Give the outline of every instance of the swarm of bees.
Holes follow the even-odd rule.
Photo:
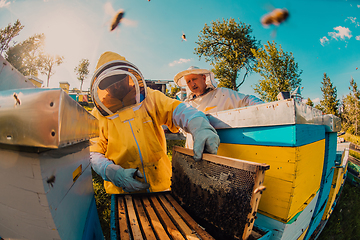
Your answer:
[[[117,28],[117,27],[119,24],[121,20],[124,16],[124,12],[123,10],[119,10],[115,15],[112,20],[111,23],[110,27],[110,31],[112,31]]]
[[[261,18],[261,23],[266,27],[272,24],[278,26],[289,18],[289,13],[287,9],[282,9],[276,8],[278,9],[275,9],[271,12],[265,15]]]

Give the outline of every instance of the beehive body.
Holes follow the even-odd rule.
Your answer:
[[[266,172],[264,184],[267,188],[262,197],[259,205],[258,218],[254,224],[273,230],[272,239],[308,239],[319,225],[322,217],[330,211],[324,209],[326,205],[332,206],[334,202],[329,195],[334,196],[330,191],[332,181],[341,186],[341,176],[334,176],[334,167],[336,163],[336,134],[340,129],[339,119],[331,115],[324,115],[319,111],[295,100],[291,99],[242,108],[224,111],[213,114],[209,117],[218,132],[221,142],[218,152],[221,155],[259,163],[265,163],[270,165],[270,170]]]

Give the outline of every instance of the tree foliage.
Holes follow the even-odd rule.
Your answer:
[[[279,49],[276,47],[276,43],[273,41],[272,43],[268,41],[264,48],[254,49],[252,51],[256,60],[256,64],[253,69],[255,72],[260,74],[263,79],[258,82],[254,87],[254,91],[259,94],[261,99],[265,101],[275,101],[279,92],[284,92],[293,90],[300,85],[301,81],[300,75],[302,74],[302,70],[299,70],[298,65],[295,61],[292,53],[284,52],[280,44]]]
[[[63,63],[64,58],[63,56],[46,54],[47,53],[42,53],[39,57],[39,65],[41,74],[43,74],[47,76],[47,87],[49,87],[49,82],[50,78],[55,72],[54,67],[57,66],[58,66]]]
[[[170,85],[170,90],[166,89],[166,96],[173,98],[175,98],[177,93],[182,90],[181,89],[181,88],[175,84],[170,84],[169,87]]]
[[[15,23],[13,25],[9,24],[8,25],[8,26],[3,29],[0,29],[0,54],[4,53],[3,52],[8,50],[11,40],[18,35],[19,35],[19,33],[24,27],[19,20],[18,18]]]
[[[37,76],[38,72],[41,68],[41,63],[40,59],[42,55],[42,49],[44,45],[45,38],[44,34],[36,34],[21,42],[13,46],[8,48],[6,52],[6,60],[21,73],[25,76],[32,75]]]
[[[74,70],[77,76],[77,78],[80,82],[80,91],[82,91],[83,82],[87,77],[89,73],[89,67],[90,63],[88,59],[81,59],[78,66],[74,68]]]
[[[343,98],[342,111],[342,128],[350,133],[355,135],[359,135],[360,131],[359,127],[360,125],[360,121],[359,117],[360,111],[360,101],[359,103],[360,96],[360,92],[357,88],[357,85],[354,79],[352,78],[350,82],[350,88],[349,86],[350,93]]]
[[[251,34],[252,32],[251,26],[240,21],[238,22],[231,18],[228,20],[222,20],[212,21],[210,26],[206,24],[200,33],[197,44],[198,46],[194,49],[199,58],[204,57],[206,61],[211,63],[214,68],[213,71],[216,78],[220,80],[219,86],[225,86],[237,90],[245,80],[248,74],[252,71],[252,67],[254,64],[254,56],[250,49],[257,49],[259,44]],[[236,81],[239,75],[241,70],[245,71],[242,81],[237,85]]]
[[[322,92],[323,100],[320,101],[320,104],[321,108],[325,114],[332,114],[338,116],[338,111],[339,101],[337,98],[337,90],[335,86],[334,87],[330,79],[327,75],[328,74],[324,73],[321,90]]]
[[[309,106],[314,107],[314,104],[310,98],[308,97],[306,104]]]

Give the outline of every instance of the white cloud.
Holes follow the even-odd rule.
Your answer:
[[[360,40],[360,35],[359,35],[355,37],[356,40]]]
[[[310,100],[314,103],[314,107],[315,105],[320,103],[320,98],[316,98],[312,100]],[[306,104],[308,101],[307,97],[306,99],[302,99],[302,102]]]
[[[172,67],[178,64],[186,63],[187,62],[191,61],[191,59],[185,59],[181,58],[178,60],[176,60],[170,63],[169,64],[170,67]]]
[[[355,20],[358,18],[354,17],[347,17],[349,18],[345,19],[345,23],[348,19],[352,22],[351,23],[355,24],[355,28],[356,27],[360,26],[360,23]]]
[[[320,39],[320,42],[323,47],[328,41],[329,43],[329,40],[325,35],[324,37]]]
[[[314,105],[321,103],[320,102],[320,98],[316,98],[311,101],[315,104]]]
[[[339,37],[341,40],[345,40],[345,36],[346,37],[350,39],[352,37],[351,32],[348,28],[340,26],[334,28],[333,29],[338,32],[328,32],[328,35],[337,40],[338,40]]]
[[[7,2],[7,0],[0,0],[0,8],[4,7],[8,7],[6,6],[10,5],[10,2]]]
[[[360,5],[357,5],[358,8],[360,8]]]

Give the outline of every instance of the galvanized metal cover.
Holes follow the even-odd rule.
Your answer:
[[[0,143],[15,145],[26,146],[50,148],[59,148],[87,140],[94,137],[98,136],[98,120],[61,89],[28,88],[26,89],[17,89],[4,91],[0,91]]]
[[[243,127],[273,126],[276,125],[305,124],[324,125],[327,132],[337,132],[341,130],[341,122],[340,118],[330,114],[325,115],[319,110],[293,99],[284,100],[267,103],[251,106],[227,110],[214,113],[208,114],[208,118],[213,126],[218,129],[226,128]]]

